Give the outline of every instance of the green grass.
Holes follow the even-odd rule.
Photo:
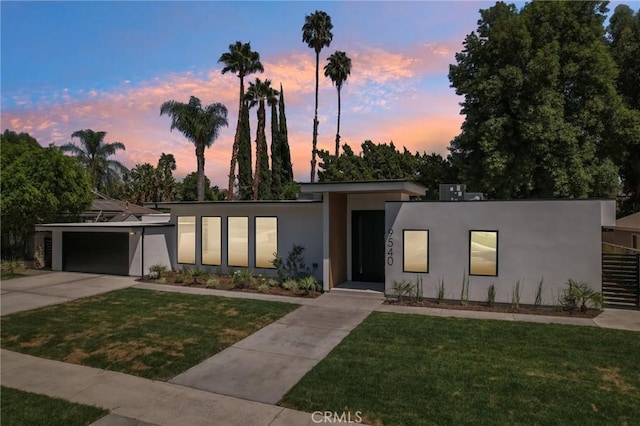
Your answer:
[[[41,357],[123,372],[157,380],[168,380],[295,309],[297,305],[274,302],[193,295],[137,289],[124,289],[67,303],[3,317],[1,321],[1,346],[6,349]]]
[[[388,425],[455,424],[484,425],[609,424],[633,424],[640,419],[640,333],[588,327],[440,318],[374,312],[283,398],[282,405],[310,412],[318,410],[361,412],[368,422]]]
[[[8,388],[3,386],[0,390],[1,410],[1,420],[3,426],[82,426],[90,424],[107,414],[107,410],[96,407],[74,403],[64,400]]]

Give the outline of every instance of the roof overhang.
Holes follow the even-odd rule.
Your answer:
[[[96,222],[74,223],[53,223],[36,225],[36,231],[47,231],[60,230],[68,232],[134,232],[144,228],[173,227],[174,224],[164,222],[162,223],[147,222],[137,221],[133,222]]]
[[[385,181],[371,181],[349,182],[301,183],[300,186],[301,193],[397,193],[402,193],[414,196],[424,196],[426,193],[426,188],[419,184],[407,181],[391,180]]]

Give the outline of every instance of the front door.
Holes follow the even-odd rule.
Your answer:
[[[371,210],[366,211],[352,211],[352,281],[379,282],[384,282],[384,273],[385,211]]]

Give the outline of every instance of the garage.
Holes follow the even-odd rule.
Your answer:
[[[62,270],[67,271],[118,275],[129,275],[129,232],[62,232],[62,254]]]

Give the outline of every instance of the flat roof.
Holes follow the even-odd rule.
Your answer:
[[[334,182],[300,183],[301,193],[322,193],[326,192],[343,193],[382,193],[397,192],[411,195],[422,196],[426,194],[426,188],[418,183],[404,180],[378,180],[374,181],[364,181]]]
[[[111,229],[116,228],[129,229],[134,228],[161,227],[174,226],[174,224],[165,222],[133,221],[127,222],[89,222],[67,223],[52,223],[36,225],[36,228],[42,230],[48,230],[48,228],[107,228]]]
[[[144,206],[154,206],[154,208],[170,208],[171,206],[182,205],[195,205],[218,204],[222,205],[241,204],[290,204],[313,203],[321,203],[321,200],[224,200],[220,201],[179,201],[157,202],[146,202]]]

